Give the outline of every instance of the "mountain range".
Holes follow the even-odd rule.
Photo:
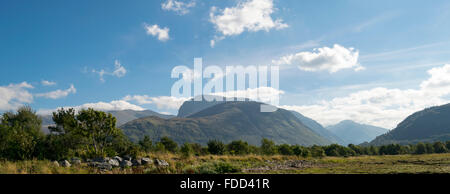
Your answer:
[[[337,136],[341,139],[343,140],[343,145],[353,144],[357,145],[366,142],[368,142],[376,138],[376,137],[389,131],[390,130],[374,126],[363,124],[357,123],[353,121],[349,120],[344,120],[335,125],[328,126],[327,129]]]
[[[415,113],[409,116],[404,120],[394,129],[388,133],[377,137],[377,138],[369,143],[372,145],[381,145],[394,143],[403,144],[412,144],[420,142],[425,142],[446,141],[450,140],[450,104],[446,104],[441,106],[431,107]]]
[[[306,126],[289,111],[283,109],[279,109],[274,112],[264,113],[259,110],[262,103],[250,101],[243,102],[226,102],[220,103],[210,106],[202,106],[208,107],[197,112],[183,112],[182,115],[190,115],[184,118],[163,119],[155,116],[138,119],[132,121],[125,124],[120,127],[128,137],[135,141],[146,135],[154,139],[158,139],[166,135],[179,143],[188,142],[195,142],[205,144],[207,141],[216,139],[226,142],[240,139],[248,142],[254,145],[259,145],[262,138],[267,138],[279,143],[306,145],[322,145],[331,144],[332,142],[321,136]],[[199,104],[200,102],[187,101],[181,106],[180,110],[189,110],[182,106],[188,106],[194,103]]]

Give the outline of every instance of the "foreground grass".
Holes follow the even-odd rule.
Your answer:
[[[450,173],[450,154],[405,155],[389,156],[374,156],[342,157],[306,158],[291,156],[261,156],[257,155],[239,156],[216,156],[182,157],[178,155],[166,154],[152,154],[148,157],[166,160],[170,164],[169,167],[161,168],[151,165],[143,167],[136,167],[125,169],[117,169],[107,172],[101,172],[84,164],[67,168],[55,166],[51,161],[41,161],[37,160],[13,162],[7,161],[0,161],[0,174],[95,174],[99,173],[114,174],[156,174],[160,173],[181,174],[191,174],[196,173],[205,174],[240,173],[285,174],[378,174],[401,173]]]

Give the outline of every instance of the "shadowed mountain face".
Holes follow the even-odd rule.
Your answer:
[[[389,131],[390,130],[374,126],[356,123],[356,122],[348,120],[339,123],[335,125],[329,126],[326,128],[344,141],[344,145],[353,144],[362,144],[360,143],[368,142],[376,138],[376,137]]]
[[[308,127],[323,137],[327,139],[333,143],[344,145],[345,145],[346,142],[340,138],[330,131],[324,128],[321,124],[314,120],[303,115],[302,114],[295,111],[291,111],[293,114],[295,116],[306,126]]]
[[[277,143],[283,143],[305,145],[319,145],[330,144],[331,142],[316,133],[304,125],[289,111],[281,109],[271,113],[260,113],[260,102],[231,102],[221,103],[192,114],[185,118],[162,119],[157,117],[149,117],[135,120],[124,124],[121,128],[127,136],[136,141],[147,135],[156,140],[166,135],[179,143],[190,142],[195,142],[205,144],[207,141],[215,139],[227,142],[240,139],[247,141],[251,144],[258,145],[262,138],[266,138],[271,139]]]
[[[125,124],[125,123],[136,119],[145,117],[154,116],[166,119],[176,117],[172,115],[166,115],[162,114],[149,110],[140,111],[128,110],[122,110],[120,111],[110,111],[107,113],[111,113],[117,120],[116,126],[119,126]],[[54,123],[52,119],[52,115],[40,115],[41,118],[43,122],[42,123],[42,131],[45,133],[49,133],[48,126],[53,125]]]
[[[374,140],[369,144],[376,145],[380,145],[393,143],[406,144],[412,144],[420,142],[425,142],[446,141],[450,140],[450,104],[429,108],[412,114],[403,121],[394,129],[388,133],[380,136]]]

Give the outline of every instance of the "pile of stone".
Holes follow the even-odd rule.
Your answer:
[[[129,156],[120,157],[116,156],[112,158],[106,157],[101,157],[92,159],[88,159],[86,162],[88,166],[92,167],[97,168],[102,171],[109,171],[115,168],[129,168],[135,166],[147,166],[153,164],[159,167],[168,167],[169,163],[164,160],[158,159],[153,160],[147,157],[141,158],[133,158]],[[77,158],[72,158],[70,163],[68,160],[63,160],[59,162],[55,161],[53,162],[55,166],[62,167],[70,167],[73,165],[81,165],[82,161]]]

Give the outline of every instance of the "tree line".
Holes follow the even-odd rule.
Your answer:
[[[366,155],[389,155],[445,153],[450,152],[450,142],[420,143],[413,145],[404,145],[394,144],[379,146],[361,146],[352,144],[345,146],[335,144],[324,146],[313,145],[309,147],[297,145],[278,144],[268,139],[262,138],[260,146],[251,145],[244,141],[240,140],[233,141],[227,144],[219,140],[210,140],[206,146],[196,143],[185,143],[181,146],[167,136],[154,143],[149,136],[145,136],[137,143],[133,143],[116,126],[116,118],[110,114],[92,109],[86,109],[77,112],[73,109],[60,109],[53,113],[54,126],[49,127],[50,134],[44,134],[41,129],[42,122],[38,115],[29,106],[19,108],[16,112],[6,112],[1,116],[0,125],[0,158],[8,160],[20,160],[39,159],[58,160],[76,157],[85,159],[108,156],[123,156],[127,155],[135,157],[140,153],[172,153],[184,156],[219,155],[245,155],[249,154],[266,155],[287,155],[307,157],[316,157],[335,156],[342,157]]]

